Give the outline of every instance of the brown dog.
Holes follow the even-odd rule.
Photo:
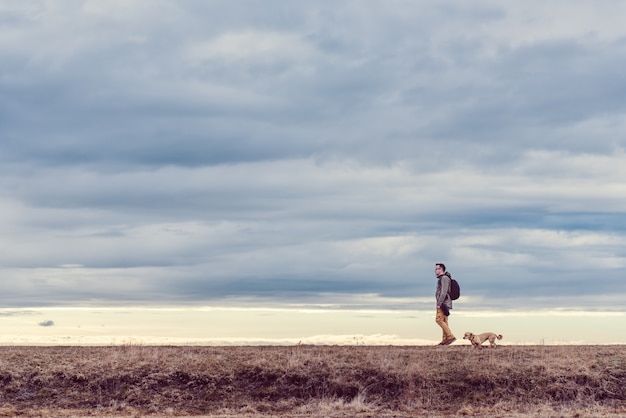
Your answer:
[[[498,335],[492,332],[487,332],[477,335],[470,332],[465,332],[463,339],[469,340],[475,348],[483,348],[482,343],[488,339],[491,347],[496,349],[496,344],[495,340],[504,338],[502,335]]]

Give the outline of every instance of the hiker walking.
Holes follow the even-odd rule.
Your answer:
[[[451,331],[448,325],[448,318],[450,314],[450,309],[452,309],[452,300],[449,294],[451,283],[451,277],[449,273],[447,273],[445,265],[441,263],[437,263],[435,266],[435,273],[437,277],[436,300],[436,323],[442,328],[443,332],[442,340],[438,345],[448,345],[457,340]]]

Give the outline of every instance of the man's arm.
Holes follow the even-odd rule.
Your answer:
[[[437,308],[440,308],[441,306],[445,301],[447,297],[450,285],[450,278],[446,275],[444,275],[440,277],[441,283],[441,290],[439,296],[437,300]]]

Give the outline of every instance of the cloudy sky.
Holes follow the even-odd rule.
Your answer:
[[[626,33],[626,3],[618,1],[358,1],[50,0],[0,1],[0,301],[4,307],[135,304],[166,305],[268,305],[301,304],[392,309],[433,308],[434,262],[444,262],[462,285],[465,309],[533,309],[552,308],[621,311],[626,293]]]

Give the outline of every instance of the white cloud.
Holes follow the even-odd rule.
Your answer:
[[[620,12],[624,11],[624,5],[619,2],[605,1],[598,3],[592,3],[585,1],[559,1],[547,3],[533,1],[529,2],[507,4],[504,9],[506,16],[489,27],[491,36],[507,39],[511,41],[511,46],[515,46],[562,39],[570,39],[575,38],[584,41],[591,41],[598,40],[609,41],[621,38],[623,33],[623,28],[618,17]]]
[[[1,6],[0,21],[8,23],[0,43],[3,71],[0,77],[0,189],[3,275],[12,300],[50,298],[50,303],[133,297],[166,301],[242,298],[308,303],[320,297],[341,303],[372,294],[362,305],[407,306],[400,296],[422,298],[433,293],[432,263],[442,260],[465,280],[469,297],[485,294],[489,304],[503,299],[523,303],[510,295],[514,290],[540,306],[551,302],[532,298],[570,279],[570,294],[626,293],[618,277],[624,267],[624,125],[623,30],[617,4],[576,2],[504,4],[484,0],[475,4],[345,2],[298,6],[283,1],[261,6],[244,2],[159,1],[45,2]],[[500,275],[511,278],[509,288],[494,287]],[[609,278],[598,285],[589,280],[602,272]]]
[[[276,61],[293,61],[309,57],[312,53],[308,45],[300,41],[298,37],[287,33],[246,31],[221,34],[216,38],[205,42],[187,46],[186,50],[189,58],[192,62],[199,62],[215,60],[238,61]]]

